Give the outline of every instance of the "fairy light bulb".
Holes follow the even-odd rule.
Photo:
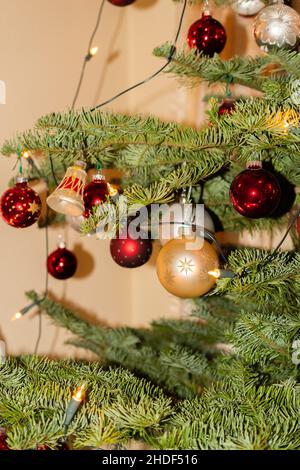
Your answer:
[[[19,311],[17,312],[11,317],[11,321],[15,321],[19,319],[23,316],[21,312]]]
[[[83,384],[75,390],[72,395],[72,397],[69,403],[68,404],[65,417],[64,424],[65,429],[67,429],[74,417],[80,405],[84,399],[85,395],[86,388],[86,384]]]
[[[72,396],[72,399],[78,402],[79,402],[83,401],[85,393],[85,384],[83,384],[75,390]]]
[[[89,53],[91,57],[95,56],[97,54],[98,50],[98,46],[94,46],[90,48]]]

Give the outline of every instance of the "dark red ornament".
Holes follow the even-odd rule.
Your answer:
[[[152,252],[152,241],[148,239],[144,238],[133,239],[129,237],[128,232],[125,233],[126,238],[119,237],[111,240],[110,245],[110,249],[111,255],[115,262],[119,265],[123,267],[130,268],[135,268],[143,265],[150,259]]]
[[[131,4],[134,3],[135,0],[108,0],[110,3],[116,6],[126,6]]]
[[[7,444],[7,436],[4,428],[0,428],[0,451],[9,450],[11,450],[10,449]]]
[[[220,117],[224,115],[231,115],[235,108],[235,101],[230,99],[225,99],[221,104],[218,111],[218,116]]]
[[[92,181],[88,184],[85,187],[83,195],[85,210],[83,215],[88,218],[90,214],[92,209],[92,208],[101,204],[106,201],[109,194],[109,188],[105,179],[101,174],[97,174],[93,176]]]
[[[249,218],[260,218],[270,216],[275,210],[280,202],[281,190],[278,182],[274,175],[268,171],[258,167],[253,167],[245,170],[235,177],[230,188],[230,199],[236,211],[242,215]]]
[[[77,260],[75,256],[72,252],[65,248],[65,244],[61,243],[58,248],[49,255],[47,261],[47,268],[50,275],[57,279],[63,280],[67,279],[71,277],[75,274],[77,267]]]
[[[53,450],[50,447],[44,444],[39,444],[38,446],[37,444],[36,450],[40,451],[44,451],[47,450],[45,451]]]
[[[18,176],[15,186],[6,190],[2,196],[0,206],[2,217],[5,222],[11,226],[17,228],[25,228],[30,226],[38,220],[41,212],[41,199],[37,193],[27,185],[27,180]]]
[[[226,42],[227,37],[226,32],[222,24],[218,21],[208,14],[203,14],[201,18],[191,25],[188,32],[188,38],[187,38],[190,48],[197,48],[199,52],[200,52],[207,56],[212,57],[216,53],[220,53],[224,49]]]

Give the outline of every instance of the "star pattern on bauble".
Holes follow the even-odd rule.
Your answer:
[[[196,266],[193,262],[192,258],[189,258],[185,257],[184,259],[180,259],[178,262],[177,266],[180,271],[180,273],[185,273],[183,274],[187,275],[194,272]]]
[[[30,213],[34,214],[39,211],[40,207],[40,205],[36,203],[36,201],[31,202],[33,203],[29,203],[29,207],[28,212],[32,212]]]

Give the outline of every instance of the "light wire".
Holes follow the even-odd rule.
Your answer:
[[[80,92],[84,77],[86,68],[87,62],[91,59],[90,50],[92,46],[94,38],[98,30],[100,23],[105,3],[106,0],[101,0],[100,6],[97,17],[96,23],[93,31],[90,38],[88,45],[87,53],[83,61],[83,62],[79,79],[78,83],[72,103],[71,109],[73,110]]]
[[[182,27],[184,17],[187,5],[187,0],[184,0],[184,3],[180,18],[180,19],[175,39],[170,49],[169,54],[167,58],[167,62],[160,68],[155,72],[143,80],[137,83],[118,93],[111,98],[97,105],[91,109],[92,112],[114,101],[118,98],[139,87],[147,83],[153,79],[157,76],[168,67],[168,65],[172,62],[174,55],[176,51],[176,46]]]

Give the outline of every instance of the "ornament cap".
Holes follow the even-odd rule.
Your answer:
[[[105,176],[100,172],[97,172],[97,173],[93,175],[92,180],[95,181],[101,181],[105,180]]]
[[[22,176],[17,176],[15,180],[16,185],[17,184],[26,183],[28,182],[28,179],[26,177]]]
[[[57,247],[61,249],[62,249],[66,248],[66,244],[62,235],[60,234],[58,237],[57,243]]]
[[[261,169],[263,166],[261,161],[259,160],[254,160],[252,161],[251,161],[246,164],[246,168],[249,169]]]
[[[74,166],[82,168],[84,171],[86,167],[86,163],[85,162],[81,160],[78,160],[74,162]]]

